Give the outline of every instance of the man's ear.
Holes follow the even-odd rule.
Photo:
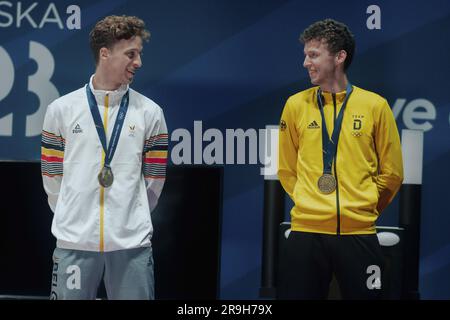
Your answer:
[[[110,53],[108,48],[104,47],[102,47],[99,52],[99,58],[100,60],[108,58],[108,57]]]
[[[342,64],[344,64],[345,60],[347,57],[347,52],[344,50],[340,50],[336,55],[335,61],[337,65]]]

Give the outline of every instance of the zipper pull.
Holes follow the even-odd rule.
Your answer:
[[[109,93],[106,93],[105,98],[105,104],[104,102],[105,108],[107,108],[109,107]]]

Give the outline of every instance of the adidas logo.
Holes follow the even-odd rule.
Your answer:
[[[75,134],[82,133],[83,131],[78,123],[73,130],[74,135]]]
[[[316,121],[315,120],[309,124],[307,128],[310,129],[316,129],[320,128],[320,127]]]

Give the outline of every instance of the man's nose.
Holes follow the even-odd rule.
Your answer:
[[[307,67],[310,66],[310,61],[308,57],[309,56],[305,56],[303,63],[303,65],[305,68],[309,68]]]
[[[133,62],[133,67],[136,69],[141,67],[142,65],[142,60],[140,55],[138,55],[136,59]]]

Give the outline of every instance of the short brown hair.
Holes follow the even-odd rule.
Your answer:
[[[139,36],[147,42],[150,37],[150,32],[146,30],[144,21],[134,16],[113,16],[108,16],[96,23],[95,27],[91,31],[89,35],[90,39],[89,42],[97,66],[99,59],[99,51],[103,46],[111,50],[115,43],[123,39],[127,40],[135,36]]]
[[[355,49],[355,43],[354,36],[346,25],[333,19],[326,19],[314,23],[304,30],[300,37],[300,41],[303,43],[313,40],[326,41],[329,51],[333,54],[337,53],[341,50],[345,50],[347,54],[344,64],[344,70],[347,70],[352,61]]]

